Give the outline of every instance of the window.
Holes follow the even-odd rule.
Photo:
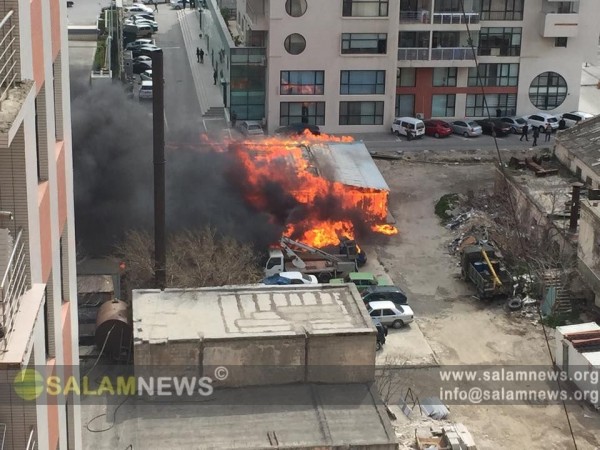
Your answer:
[[[479,34],[479,38],[478,55],[505,56],[520,56],[520,52],[522,28],[518,27],[512,28],[490,28],[482,27]]]
[[[480,9],[481,15],[481,20],[523,20],[523,8],[524,0],[481,0],[481,5]]]
[[[555,40],[555,47],[567,47],[567,43],[568,39],[567,37],[556,37]]]
[[[414,116],[414,106],[415,96],[411,94],[402,94],[396,96],[395,115],[397,117],[406,117],[406,116],[410,117]]]
[[[339,125],[379,125],[383,124],[384,102],[366,101],[364,102],[340,102]]]
[[[517,86],[518,82],[519,64],[479,64],[479,68],[469,68],[468,77],[468,86]]]
[[[383,311],[382,309],[383,316],[392,316],[396,315],[394,311],[390,309],[384,309]]]
[[[398,37],[398,48],[429,48],[429,42],[430,32],[399,32]]]
[[[341,71],[340,84],[340,94],[344,95],[353,94],[357,95],[368,94],[385,94],[385,70],[377,71],[361,70],[359,71]]]
[[[484,96],[481,94],[467,94],[465,116],[484,117],[488,117],[488,109],[492,117],[496,115],[494,114],[500,108],[502,116],[512,116],[516,114],[516,94],[487,94],[485,97],[485,105],[484,102]]]
[[[529,97],[532,104],[541,110],[548,110],[555,109],[563,103],[567,94],[567,84],[564,78],[559,74],[555,72],[544,72],[535,78],[532,82],[529,89]]]
[[[434,31],[432,37],[432,48],[452,48],[461,47],[461,37],[460,32],[448,31]]]
[[[448,68],[434,68],[433,73],[433,86],[457,86],[457,68],[453,67]]]
[[[388,8],[389,0],[343,0],[343,11],[342,15],[345,17],[388,17]]]
[[[386,54],[387,50],[387,34],[382,33],[378,34],[360,33],[342,33],[342,47],[341,54]]]
[[[306,0],[287,0],[285,6],[287,14],[293,17],[300,17],[305,14],[307,8],[307,4]]]
[[[281,71],[280,84],[280,95],[324,95],[324,71]]]
[[[35,121],[35,131],[36,153],[36,157],[37,177],[38,181],[43,181],[41,162],[40,142],[39,123],[40,119],[38,113],[38,101],[37,96],[34,101]]]
[[[416,68],[398,68],[397,70],[397,74],[396,87],[414,87],[416,84]]]
[[[455,116],[455,94],[442,95],[432,95],[432,117],[451,117]]]
[[[305,50],[306,46],[306,42],[304,37],[300,34],[294,33],[285,38],[284,45],[287,52],[293,55],[297,55],[301,53]]]
[[[286,126],[295,123],[304,123],[316,125],[324,125],[325,121],[325,102],[282,102],[280,105],[280,126]]]

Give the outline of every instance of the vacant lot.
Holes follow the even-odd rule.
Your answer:
[[[405,161],[381,161],[377,163],[391,189],[390,209],[396,220],[401,233],[377,248],[379,260],[393,280],[406,289],[419,324],[441,365],[550,365],[550,360],[541,326],[532,324],[532,320],[506,311],[503,303],[483,303],[472,297],[473,293],[469,285],[459,279],[460,269],[456,258],[448,254],[447,245],[457,234],[442,227],[434,212],[434,204],[444,194],[452,192],[463,193],[492,188],[494,165],[489,163],[465,163],[457,164],[413,163]],[[514,449],[574,449],[562,405],[545,406],[521,404],[506,406],[472,405],[451,405],[451,420],[466,424],[481,449],[501,448]],[[568,405],[569,416],[576,436],[579,449],[597,449],[600,435],[600,417],[583,405]],[[421,398],[439,395],[438,387],[427,381],[432,369],[408,369],[403,376],[403,387],[410,387]],[[553,330],[548,330],[551,346],[555,346]],[[414,440],[414,430],[409,430],[406,442]]]

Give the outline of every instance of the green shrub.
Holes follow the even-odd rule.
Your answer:
[[[446,211],[454,209],[458,201],[458,194],[454,193],[450,193],[442,196],[438,201],[435,206],[435,214],[443,221],[448,221],[451,217],[446,212]]]

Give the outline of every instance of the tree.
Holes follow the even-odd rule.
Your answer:
[[[239,242],[230,237],[220,235],[213,228],[207,227],[201,230],[185,231],[170,235],[167,239],[167,286],[173,288],[188,288],[234,284],[257,283],[262,277],[262,271],[255,251],[251,245]],[[125,263],[124,276],[127,281],[127,290],[154,287],[154,264],[153,259],[154,243],[153,238],[147,231],[133,230],[126,233],[124,240],[116,249],[116,256]]]

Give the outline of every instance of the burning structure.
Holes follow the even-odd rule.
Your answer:
[[[235,179],[247,202],[256,209],[268,213],[274,222],[283,226],[285,235],[313,246],[320,247],[337,244],[341,235],[352,238],[371,232],[396,235],[398,229],[388,224],[388,204],[389,188],[363,143],[354,141],[350,138],[338,138],[330,136],[310,137],[304,136],[299,140],[275,137],[254,141],[237,142],[230,145],[230,149],[238,163]]]

